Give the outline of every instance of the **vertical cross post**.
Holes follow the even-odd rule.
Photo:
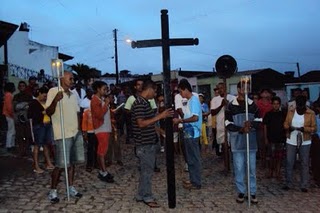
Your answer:
[[[161,22],[162,38],[160,39],[143,40],[137,41],[131,41],[132,48],[140,48],[161,46],[162,48],[163,81],[165,102],[166,108],[172,108],[171,80],[170,55],[170,46],[198,45],[199,42],[197,38],[195,39],[190,38],[174,39],[169,39],[169,31],[168,10],[161,10]],[[175,176],[174,157],[173,132],[173,127],[172,118],[167,118],[165,122],[166,130],[165,128],[166,138],[166,155],[167,177],[167,188],[168,200],[169,208],[175,208],[176,206]]]

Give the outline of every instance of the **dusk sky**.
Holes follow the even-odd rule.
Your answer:
[[[199,71],[212,71],[216,61],[221,55],[230,54],[237,60],[239,71],[267,68],[271,68],[280,72],[297,70],[296,63],[299,62],[302,74],[311,70],[320,70],[320,12],[320,0],[199,0],[195,1],[187,0],[77,0],[1,0],[0,11],[0,20],[16,24],[26,22],[31,26],[30,39],[40,43],[59,47],[59,52],[73,56],[74,60],[66,62],[70,64],[83,63],[100,70],[104,73],[115,73],[114,54],[113,29],[118,29],[118,44],[119,70],[127,69],[134,74],[158,73],[162,71],[161,47],[137,49],[133,49],[125,40],[130,39],[134,40],[157,39],[161,37],[160,9],[169,9],[170,38],[199,38],[199,46],[171,47],[171,70],[177,69]]]

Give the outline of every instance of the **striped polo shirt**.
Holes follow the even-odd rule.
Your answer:
[[[155,116],[155,112],[154,111],[151,107],[149,101],[140,96],[138,96],[133,104],[131,109],[132,121],[132,128],[134,140],[136,145],[152,144],[156,143],[157,136],[155,130],[155,124],[152,124],[148,126],[143,128],[139,128],[137,124],[137,119],[149,119]]]

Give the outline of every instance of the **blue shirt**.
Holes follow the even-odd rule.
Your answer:
[[[184,137],[189,138],[196,138],[200,137],[201,133],[202,121],[202,109],[201,104],[199,100],[196,96],[192,95],[192,96],[188,101],[186,111],[184,114],[184,119],[186,119],[191,117],[194,115],[198,116],[198,120],[196,122],[184,123],[183,122],[184,130]]]
[[[203,114],[204,113],[208,113],[209,111],[209,109],[208,104],[204,103],[201,104]],[[207,116],[206,116],[204,117],[203,118],[203,122],[207,122]]]

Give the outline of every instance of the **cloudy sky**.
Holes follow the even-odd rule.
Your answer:
[[[199,71],[212,71],[217,58],[226,54],[232,55],[237,61],[239,71],[266,68],[271,68],[281,72],[298,70],[295,63],[299,62],[302,74],[311,70],[320,70],[320,25],[319,0],[184,0],[42,0],[1,0],[0,13],[0,20],[18,24],[25,21],[31,26],[30,39],[48,45],[58,46],[60,52],[73,56],[73,60],[67,63],[83,63],[101,70],[104,73],[113,73],[115,69],[114,60],[114,49],[113,30],[118,28],[118,44],[119,70],[127,69],[134,73],[160,73],[162,69],[161,48],[157,47],[153,48],[133,49],[125,40],[157,39],[161,37],[160,9],[169,9],[170,38],[199,38],[199,46],[171,47],[171,69],[178,69]]]

